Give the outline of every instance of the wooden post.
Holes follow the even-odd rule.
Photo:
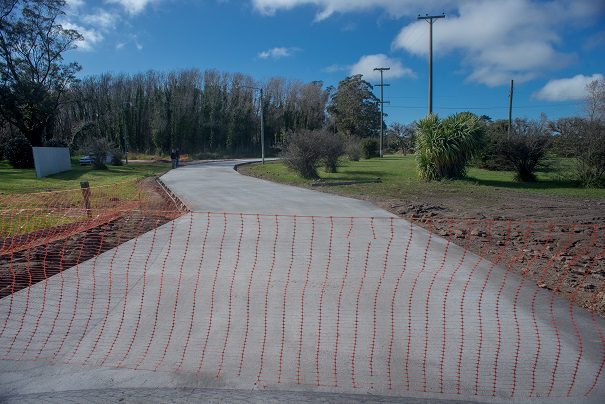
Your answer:
[[[92,216],[90,204],[90,191],[89,182],[87,181],[81,181],[80,184],[84,201],[84,206],[86,210],[87,214],[89,218]]]

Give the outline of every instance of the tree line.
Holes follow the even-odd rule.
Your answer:
[[[359,75],[348,77],[340,82],[337,88],[325,87],[321,81],[304,82],[277,77],[259,83],[246,74],[194,69],[166,72],[151,71],[137,74],[105,74],[80,79],[76,77],[82,67],[76,62],[64,62],[64,53],[75,48],[82,37],[77,31],[64,28],[60,22],[65,13],[66,0],[2,0],[0,8],[0,138],[6,156],[10,155],[23,166],[31,165],[30,146],[67,145],[74,151],[81,151],[95,139],[107,139],[117,150],[163,155],[175,147],[190,154],[209,153],[224,155],[242,155],[259,154],[261,111],[264,119],[265,143],[270,153],[280,146],[289,132],[326,128],[328,133],[337,133],[356,138],[376,136],[379,125],[378,101],[372,92],[372,86]]]
[[[260,102],[264,113],[265,142],[268,147],[273,148],[280,143],[286,132],[301,129],[315,129],[325,126],[325,110],[329,95],[322,82],[303,83],[299,81],[275,77],[262,84],[257,82],[250,76],[239,73],[223,73],[216,70],[203,71],[192,69],[165,73],[150,71],[144,74],[126,75],[105,74],[86,78],[69,89],[58,112],[53,132],[53,138],[64,140],[71,146],[83,144],[91,137],[100,136],[108,138],[121,148],[144,153],[168,153],[173,147],[189,153],[215,153],[233,155],[247,155],[260,152]],[[257,88],[262,86],[264,94],[261,102]]]

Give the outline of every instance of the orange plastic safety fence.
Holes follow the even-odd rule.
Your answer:
[[[121,218],[125,215],[134,212],[147,216],[159,215],[171,219],[187,210],[167,192],[159,182],[150,187],[144,188],[134,181],[127,181],[111,185],[68,190],[25,194],[0,194],[0,255],[13,250],[21,250],[56,240],[93,229]]]
[[[60,238],[41,230],[6,238],[0,256],[0,360],[82,364],[89,366],[180,372],[218,380],[235,378],[261,387],[301,385],[317,388],[397,395],[408,391],[505,397],[552,397],[597,396],[605,394],[605,383],[602,378],[605,356],[605,225],[437,219],[419,222],[397,218],[314,217],[162,211],[130,207],[131,198],[119,206],[106,206],[93,217],[56,227]],[[35,220],[36,215],[21,216],[12,207],[3,221]],[[118,214],[121,218],[100,224],[93,219]],[[29,243],[26,249],[13,248],[16,242]]]

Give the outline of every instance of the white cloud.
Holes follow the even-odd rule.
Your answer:
[[[104,29],[109,29],[114,28],[119,18],[118,14],[111,13],[103,9],[99,9],[93,14],[88,14],[83,16],[82,21],[88,24]]]
[[[100,44],[108,33],[115,28],[120,18],[118,14],[112,13],[102,9],[97,9],[94,13],[88,14],[83,14],[76,13],[68,15],[66,20],[62,24],[65,28],[77,30],[84,38],[76,44],[78,49],[82,51],[92,51],[96,45]]]
[[[546,71],[564,66],[575,58],[575,54],[562,52],[560,48],[563,34],[572,26],[586,26],[600,20],[605,10],[605,2],[601,0],[498,0],[298,0],[251,0],[254,7],[263,14],[271,15],[281,10],[289,10],[302,6],[313,6],[317,8],[316,21],[324,20],[336,13],[359,12],[381,9],[394,18],[408,17],[427,12],[446,12],[447,18],[434,23],[434,47],[437,55],[452,52],[459,54],[463,65],[468,72],[468,80],[494,86],[506,83],[512,78],[520,82],[530,80],[541,75]],[[401,49],[416,55],[425,55],[428,51],[428,24],[424,21],[414,21],[403,28],[393,42],[393,49]]]
[[[385,79],[392,79],[404,77],[415,77],[414,73],[411,69],[404,67],[401,61],[389,57],[383,54],[377,54],[373,55],[364,55],[354,64],[350,68],[350,75],[362,74],[365,80],[378,80],[380,77],[380,72],[374,70],[374,68],[381,67],[390,67],[390,70],[384,71],[383,75]]]
[[[73,10],[73,9],[77,9],[83,6],[84,4],[84,0],[66,0],[66,3],[67,7]]]
[[[114,4],[118,4],[122,6],[128,13],[133,14],[138,14],[144,10],[149,4],[156,0],[106,0],[107,3]]]
[[[526,81],[535,78],[545,71],[566,66],[576,55],[557,51],[561,41],[560,31],[566,26],[572,24],[580,24],[582,20],[602,11],[602,6],[588,0],[578,0],[573,3],[569,0],[556,0],[545,3],[528,0],[489,1],[481,0],[458,1],[457,15],[451,15],[434,23],[434,50],[436,54],[459,52],[462,57],[463,63],[470,71],[467,79],[491,86],[501,85],[512,79],[519,81]],[[416,21],[403,28],[393,43],[393,47],[418,55],[428,54],[428,24],[424,21]]]
[[[258,53],[258,57],[262,59],[279,59],[292,56],[301,49],[294,47],[276,47],[271,49],[264,51]]]
[[[276,11],[283,10],[289,10],[300,6],[313,5],[319,8],[316,18],[317,22],[328,18],[335,13],[356,12],[380,8],[385,10],[393,17],[399,17],[412,15],[416,15],[418,10],[442,9],[456,3],[456,0],[376,0],[372,1],[364,0],[252,0],[253,6],[260,12],[267,15],[273,15]]]
[[[77,24],[70,22],[65,22],[61,25],[66,29],[70,29],[78,31],[84,38],[76,44],[78,49],[84,51],[91,51],[95,45],[101,42],[104,38],[102,33],[92,28],[85,28]]]
[[[329,66],[328,66],[321,70],[325,71],[323,72],[331,73],[335,73],[343,71],[349,71],[351,67],[350,65],[343,65],[333,64]]]
[[[114,46],[118,50],[123,48],[130,43],[137,49],[142,50],[143,46],[132,33],[128,33],[131,27],[127,21],[146,9],[144,8],[163,0],[103,0],[101,5],[91,5],[89,0],[66,0],[68,7],[65,14],[62,18],[62,25],[68,28],[76,30],[85,38],[76,44],[80,51],[91,51],[107,38],[115,41]]]
[[[600,74],[594,74],[591,76],[587,76],[580,74],[571,78],[559,79],[550,81],[540,90],[536,92],[533,96],[538,99],[550,101],[558,101],[581,100],[587,96],[587,85],[593,81],[597,80],[601,80],[605,77]]]
[[[383,9],[391,16],[397,18],[405,16],[415,16],[419,13],[448,11],[453,11],[465,5],[478,5],[482,3],[491,3],[495,7],[516,2],[516,0],[501,0],[497,1],[491,0],[250,0],[254,7],[260,12],[266,15],[272,15],[281,10],[290,10],[302,6],[314,6],[319,9],[316,15],[316,20],[320,21],[330,17],[335,13],[360,12],[376,9]],[[590,16],[594,17],[605,9],[605,3],[599,0],[553,0],[549,2],[541,2],[537,0],[527,0],[528,3],[537,4],[562,12],[568,17],[586,18]],[[550,15],[546,17],[554,17],[557,15]],[[514,17],[523,17],[519,15]]]

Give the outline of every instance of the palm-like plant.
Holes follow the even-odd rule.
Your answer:
[[[421,178],[428,181],[435,180],[459,178],[465,176],[467,163],[480,149],[484,142],[485,132],[484,125],[478,117],[471,113],[466,112],[453,115],[441,121],[437,115],[431,115],[419,121],[417,126],[416,155],[418,171]]]

